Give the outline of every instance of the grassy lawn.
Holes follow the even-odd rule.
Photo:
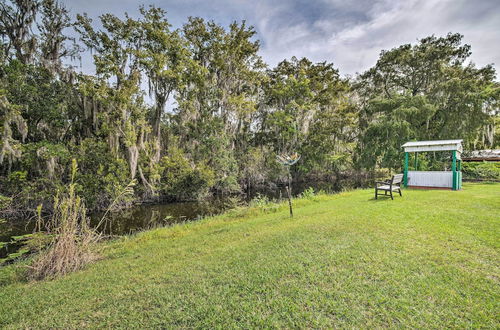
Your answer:
[[[28,327],[189,327],[369,327],[417,327],[422,328],[461,327],[500,328],[500,184],[465,184],[463,192],[404,190],[402,198],[373,200],[373,190],[361,190],[295,201],[295,218],[288,218],[287,206],[234,210],[227,214],[193,223],[150,231],[105,244],[102,260],[81,271],[57,280],[32,283],[19,282],[14,279],[16,268],[11,266],[0,270],[0,326],[13,328]]]

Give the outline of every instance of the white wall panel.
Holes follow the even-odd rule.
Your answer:
[[[408,171],[408,186],[413,186],[436,187],[443,187],[452,188],[453,175],[453,171]]]

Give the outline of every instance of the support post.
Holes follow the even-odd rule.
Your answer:
[[[293,217],[292,203],[291,198],[292,200],[292,192],[291,185],[292,179],[290,171],[290,167],[289,165],[288,178],[288,184],[287,191],[288,195],[289,209],[290,217]]]
[[[404,171],[404,186],[407,187],[408,185],[408,170],[409,156],[408,152],[405,152],[405,156]]]
[[[458,161],[457,180],[457,186],[458,190],[461,190],[462,188],[462,172],[461,174],[462,160],[460,159],[456,161]]]
[[[452,152],[452,190],[457,190],[457,165],[456,152],[454,149]]]

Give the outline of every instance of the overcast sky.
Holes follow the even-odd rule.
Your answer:
[[[407,0],[350,0],[251,0],[143,0],[139,1],[127,0],[62,0],[73,14],[87,12],[91,18],[96,18],[101,14],[108,12],[120,15],[127,12],[133,16],[137,16],[137,9],[140,4],[153,4],[166,10],[168,18],[175,28],[180,27],[186,22],[188,16],[198,16],[226,25],[235,20],[245,20],[257,30],[257,37],[261,42],[261,55],[268,64],[273,65],[286,58],[304,56],[314,61],[326,61],[333,62],[343,75],[353,75],[357,72],[361,72],[374,65],[381,50],[395,47],[405,43],[414,43],[419,39],[432,34],[443,36],[450,32],[458,32],[464,35],[464,41],[472,46],[472,59],[479,67],[493,62],[498,72],[500,65],[500,0]],[[89,65],[88,59],[83,60],[84,71]]]

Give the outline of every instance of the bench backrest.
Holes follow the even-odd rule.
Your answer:
[[[404,174],[396,174],[398,175],[394,175],[391,180],[393,185],[396,184],[396,185],[401,183],[403,179]]]

